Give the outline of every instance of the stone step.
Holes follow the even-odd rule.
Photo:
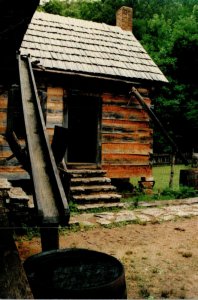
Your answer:
[[[5,178],[0,178],[0,198],[4,198],[3,199],[7,197],[7,194],[8,192],[12,187],[11,183]]]
[[[107,209],[118,208],[122,209],[120,208],[125,208],[125,203],[115,202],[117,203],[106,202],[108,203],[94,203],[88,204],[86,203],[82,205],[78,204],[77,205],[77,209],[82,212],[87,212],[93,209],[105,209],[103,210]]]
[[[71,178],[71,186],[78,185],[96,185],[94,184],[100,185],[105,184],[109,184],[111,183],[111,179],[106,177],[93,177],[89,178]]]
[[[73,201],[77,203],[82,203],[84,202],[88,203],[103,202],[113,202],[120,201],[121,197],[122,196],[116,193],[95,193],[97,194],[85,195],[73,195]]]
[[[82,178],[91,177],[97,177],[104,176],[106,175],[106,171],[104,170],[99,170],[95,169],[97,170],[81,169],[70,169],[72,170],[68,170],[66,171],[70,174],[71,178],[79,178],[77,177],[81,178],[84,177]]]
[[[8,192],[9,200],[13,203],[22,203],[27,204],[27,203],[29,200],[29,196],[25,193],[21,187],[12,187]]]
[[[0,178],[0,190],[10,190],[11,186],[12,187],[11,183],[6,179],[8,178]]]
[[[116,191],[116,187],[113,186],[109,184],[107,185],[86,185],[76,186],[72,186],[70,189],[72,193],[76,195],[82,193],[89,194],[97,192],[101,192]]]

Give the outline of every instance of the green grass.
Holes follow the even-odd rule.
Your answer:
[[[153,191],[156,192],[161,191],[165,189],[169,188],[169,184],[171,168],[170,166],[155,166],[157,167],[153,167],[153,176],[155,183]],[[179,182],[180,170],[189,168],[189,166],[181,165],[175,165],[174,168],[173,187],[174,190],[179,190]],[[130,182],[135,186],[137,187],[138,185],[138,180],[139,182],[140,178],[131,178]]]
[[[131,182],[136,189],[134,190],[137,190],[133,197],[131,197],[127,198],[127,201],[132,201],[137,204],[141,201],[147,201],[145,202],[156,200],[160,200],[181,199],[186,198],[197,197],[198,195],[198,191],[193,187],[180,186],[179,181],[180,174],[180,170],[187,169],[189,169],[189,166],[179,165],[175,165],[174,168],[173,184],[172,188],[169,188],[169,186],[171,167],[169,166],[163,166],[153,167],[153,176],[155,183],[152,194],[148,195],[139,190],[138,186],[138,182],[141,178],[131,178]]]

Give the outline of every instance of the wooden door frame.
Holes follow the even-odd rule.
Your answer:
[[[101,132],[102,126],[101,121],[102,123],[102,99],[101,95],[97,94],[89,93],[85,93],[73,91],[73,92],[68,93],[67,96],[64,97],[64,101],[63,120],[63,127],[68,128],[69,126],[69,102],[72,97],[77,96],[81,97],[79,96],[85,97],[94,98],[98,101],[97,110],[97,128],[96,132],[97,136],[96,141],[96,145],[95,162],[92,163],[95,164],[98,166],[100,166],[102,162],[101,157],[102,159],[102,152],[101,154],[102,149],[101,144],[102,146],[101,140],[101,136],[102,136]],[[65,153],[65,162],[67,163],[71,163],[69,162],[68,161],[68,147]]]

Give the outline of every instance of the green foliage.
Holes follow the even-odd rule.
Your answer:
[[[172,197],[172,199],[183,199],[188,198],[197,197],[198,193],[198,191],[193,188],[194,187],[189,187],[183,186],[182,188],[181,186],[179,190],[173,190],[169,188],[166,188],[166,189],[162,191],[161,195],[164,196]]]
[[[50,0],[50,1],[45,3],[40,9],[41,10],[46,12],[49,13],[61,15],[64,15],[64,6],[63,2],[62,2],[58,0]]]
[[[159,193],[156,193],[154,190],[154,193],[150,195],[148,195],[142,192],[136,193],[138,194],[134,196],[124,200],[128,202],[133,203],[134,207],[137,207],[141,205],[140,202],[152,202],[158,200],[166,200],[183,199],[197,197],[198,195],[198,191],[196,190],[192,187],[179,187],[181,188],[176,190],[174,189],[166,188]]]
[[[177,192],[175,196],[177,196],[174,198],[178,199],[189,198],[197,197],[198,195],[198,191],[196,190],[194,189],[196,188],[190,187],[182,186],[184,187],[180,187],[179,191]]]

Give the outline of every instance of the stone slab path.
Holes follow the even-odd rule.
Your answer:
[[[139,207],[134,209],[127,203],[121,210],[113,212],[89,213],[73,214],[70,218],[70,224],[75,225],[91,227],[102,226],[108,226],[112,224],[116,224],[125,222],[129,222],[141,224],[144,224],[148,222],[154,223],[171,220],[182,217],[185,218],[194,216],[198,216],[198,197],[194,198],[179,200],[157,201],[150,203],[139,203]]]

